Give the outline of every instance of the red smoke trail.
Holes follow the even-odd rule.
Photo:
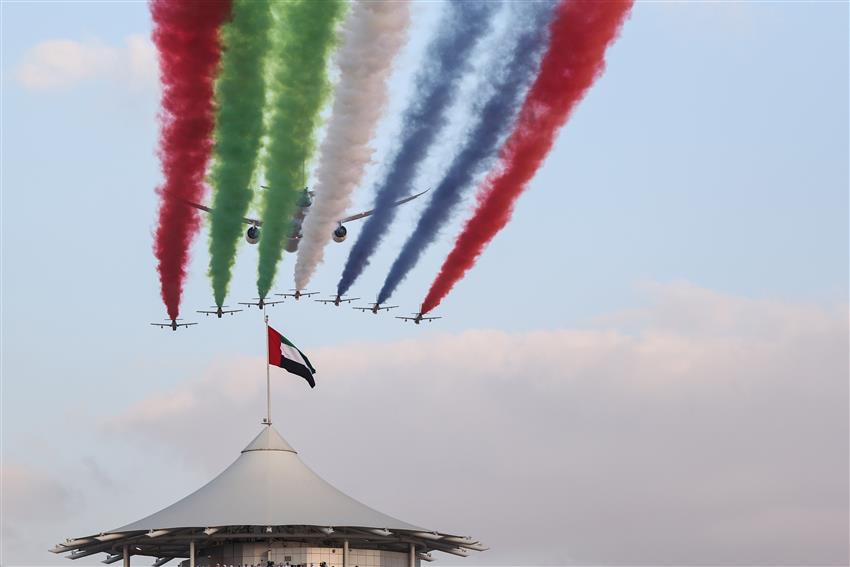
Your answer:
[[[604,69],[604,55],[607,48],[615,39],[632,6],[632,0],[562,0],[550,27],[550,43],[542,61],[540,71],[525,99],[514,130],[502,148],[499,162],[478,191],[478,204],[474,215],[469,219],[423,301],[420,311],[427,313],[434,309],[472,266],[485,247],[510,219],[515,201],[533,176],[552,147],[556,134],[577,104]]]
[[[159,152],[165,182],[156,189],[161,198],[154,248],[161,284],[161,294],[170,318],[177,318],[188,259],[189,244],[199,228],[199,213],[184,203],[188,200],[200,202],[204,191],[203,179],[212,147],[212,134],[214,122],[213,85],[220,57],[219,27],[230,14],[230,1],[152,0],[150,7],[155,26],[152,39],[158,48],[162,89],[162,109],[159,117],[161,130]]]

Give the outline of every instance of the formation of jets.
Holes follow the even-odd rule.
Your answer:
[[[296,252],[302,236],[301,225],[313,202],[314,192],[305,187],[302,192],[292,219],[292,228],[287,237],[286,250],[291,253]],[[337,226],[331,235],[334,242],[341,243],[346,239],[348,231],[344,224],[370,216],[374,213],[373,209],[341,218],[337,222]],[[246,217],[241,220],[248,225],[245,236],[248,243],[255,244],[260,240],[262,220]],[[244,309],[227,309],[227,306],[216,306],[206,310],[197,310],[206,316],[213,315],[220,319],[226,314],[232,315]],[[284,302],[283,299],[271,301],[255,297],[253,301],[239,302],[239,305],[248,307],[255,306],[261,310]],[[355,297],[347,297],[336,295],[326,299],[315,299],[317,302],[338,307],[343,303],[351,303],[361,298]],[[397,308],[397,305],[388,306],[377,303],[372,303],[367,306],[355,306],[354,309],[375,314]],[[287,293],[276,293],[275,295],[284,298],[292,298],[297,301],[304,297],[308,298],[319,293],[294,289]],[[171,328],[174,332],[180,327],[188,327],[197,323],[186,323],[179,319],[166,319],[167,323],[150,323],[161,328]],[[411,319],[416,325],[423,321],[432,321],[441,317],[426,317],[421,313],[415,314],[411,317],[395,317],[406,321]],[[430,190],[429,189],[396,201],[392,206],[399,206],[416,199]],[[186,201],[187,205],[209,214],[214,214],[214,208],[197,203]],[[262,189],[269,189],[265,185]]]
[[[366,306],[354,306],[353,309],[363,312],[369,312],[376,315],[383,311],[399,308],[397,305],[383,305],[374,301]],[[218,307],[212,307],[208,310],[197,310],[197,313],[202,313],[206,316],[213,315],[220,319],[227,314],[231,315],[243,311],[243,309],[228,309],[226,305]],[[338,307],[345,303],[351,303],[361,298],[337,295],[324,299],[313,299],[317,302]],[[410,314],[412,316],[400,316],[395,318],[405,321],[412,321],[417,325],[424,321],[431,322],[442,317],[426,316],[422,312]],[[240,302],[238,305],[255,306],[262,310],[267,307],[285,302],[284,300],[268,301],[263,298],[254,298],[254,301]],[[163,328],[170,328],[175,331],[180,327],[188,327],[197,323],[179,322],[183,319],[166,319],[167,323],[151,323],[151,325]],[[297,301],[304,297],[308,298],[319,293],[300,290],[293,290],[289,293],[276,293],[275,296],[290,297]]]

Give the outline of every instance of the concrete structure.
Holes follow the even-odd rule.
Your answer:
[[[432,561],[431,551],[439,551],[460,556],[487,549],[471,538],[428,530],[393,518],[366,506],[344,494],[320,478],[301,461],[296,452],[271,425],[267,425],[230,466],[202,488],[164,509],[126,526],[57,544],[51,551],[55,553],[69,553],[68,558],[77,559],[100,553],[106,553],[105,565],[121,561],[127,567],[134,556],[152,557],[156,567],[175,559],[184,559],[185,567],[261,565],[274,564],[313,567],[417,567],[421,560]]]

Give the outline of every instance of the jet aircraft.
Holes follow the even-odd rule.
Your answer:
[[[397,316],[396,318],[407,322],[408,320],[412,321],[417,325],[424,321],[432,322],[432,321],[437,319],[441,319],[443,317],[426,317],[423,313],[419,312],[420,313],[412,313],[413,317]]]
[[[180,327],[185,327],[187,328],[192,325],[198,325],[194,322],[190,323],[179,323],[176,321],[180,321],[183,319],[166,319],[166,321],[170,321],[170,323],[150,323],[151,325],[160,327],[161,328],[170,328],[175,331]]]
[[[291,254],[297,251],[302,236],[301,225],[313,201],[314,192],[304,187],[292,219],[291,228],[287,238],[286,249]],[[374,209],[341,218],[337,222],[337,228],[332,232],[332,237],[335,242],[340,243],[346,239],[347,233],[346,223],[368,217],[374,213]],[[262,221],[254,218],[244,217],[241,222],[249,225],[245,235],[246,241],[251,244],[255,244],[260,240]],[[406,197],[395,202],[392,206],[398,206],[417,198],[430,190],[430,188],[422,192]],[[192,202],[185,201],[191,206],[207,213],[212,213],[213,209],[207,206]]]
[[[370,303],[371,307],[367,307],[357,306],[352,308],[364,312],[371,312],[374,314],[378,314],[379,311],[384,310],[388,310],[396,308],[399,306],[382,306],[378,303]]]
[[[231,309],[233,310],[223,309],[228,306],[212,306],[211,309],[215,309],[214,311],[204,310],[199,310],[195,312],[202,313],[206,316],[211,315],[215,315],[219,318],[222,318],[223,314],[233,314],[237,312],[241,312],[243,309]]]
[[[256,300],[252,302],[239,302],[240,305],[251,306],[257,306],[261,310],[266,306],[272,306],[284,302],[283,300],[277,301],[267,301],[263,298],[253,298]]]
[[[336,295],[333,299],[318,299],[314,301],[326,304],[332,304],[339,307],[342,302],[347,302],[349,303],[359,299],[360,298],[344,298],[340,295]]]
[[[276,293],[277,296],[290,297],[295,298],[293,299],[298,300],[302,297],[309,297],[313,295],[318,295],[318,292],[306,292],[299,290],[294,289],[290,291],[295,293]]]

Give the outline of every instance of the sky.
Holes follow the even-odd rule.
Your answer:
[[[305,301],[270,308],[271,323],[309,354],[318,371],[316,390],[275,370],[272,403],[276,426],[311,468],[351,496],[404,521],[479,538],[492,548],[472,558],[439,557],[442,565],[846,565],[848,561],[848,258],[848,123],[848,3],[672,3],[640,2],[609,53],[607,69],[575,112],[516,208],[514,218],[435,314],[445,318],[420,326]],[[67,537],[99,533],[147,515],[189,493],[223,469],[256,434],[264,413],[264,328],[257,310],[218,321],[193,313],[211,305],[206,228],[195,241],[183,305],[184,318],[202,323],[178,334],[147,324],[164,318],[151,244],[156,220],[158,73],[145,3],[2,2],[0,178],[2,221],[2,545],[2,565],[70,565],[45,550]],[[410,40],[394,67],[388,109],[375,142],[376,161],[355,195],[354,212],[371,205],[371,189],[391,146],[424,47],[441,12],[440,2],[415,2]],[[424,203],[403,206],[390,237],[351,292],[370,301]],[[467,212],[449,227],[393,298],[405,312],[416,310]],[[424,188],[438,181],[465,121],[464,104],[474,96],[474,76],[467,83],[448,132],[416,182]],[[229,303],[255,297],[257,249],[241,244]],[[352,223],[348,242],[330,245],[312,287],[330,295],[358,228]],[[290,289],[293,257],[285,255],[275,291]]]

